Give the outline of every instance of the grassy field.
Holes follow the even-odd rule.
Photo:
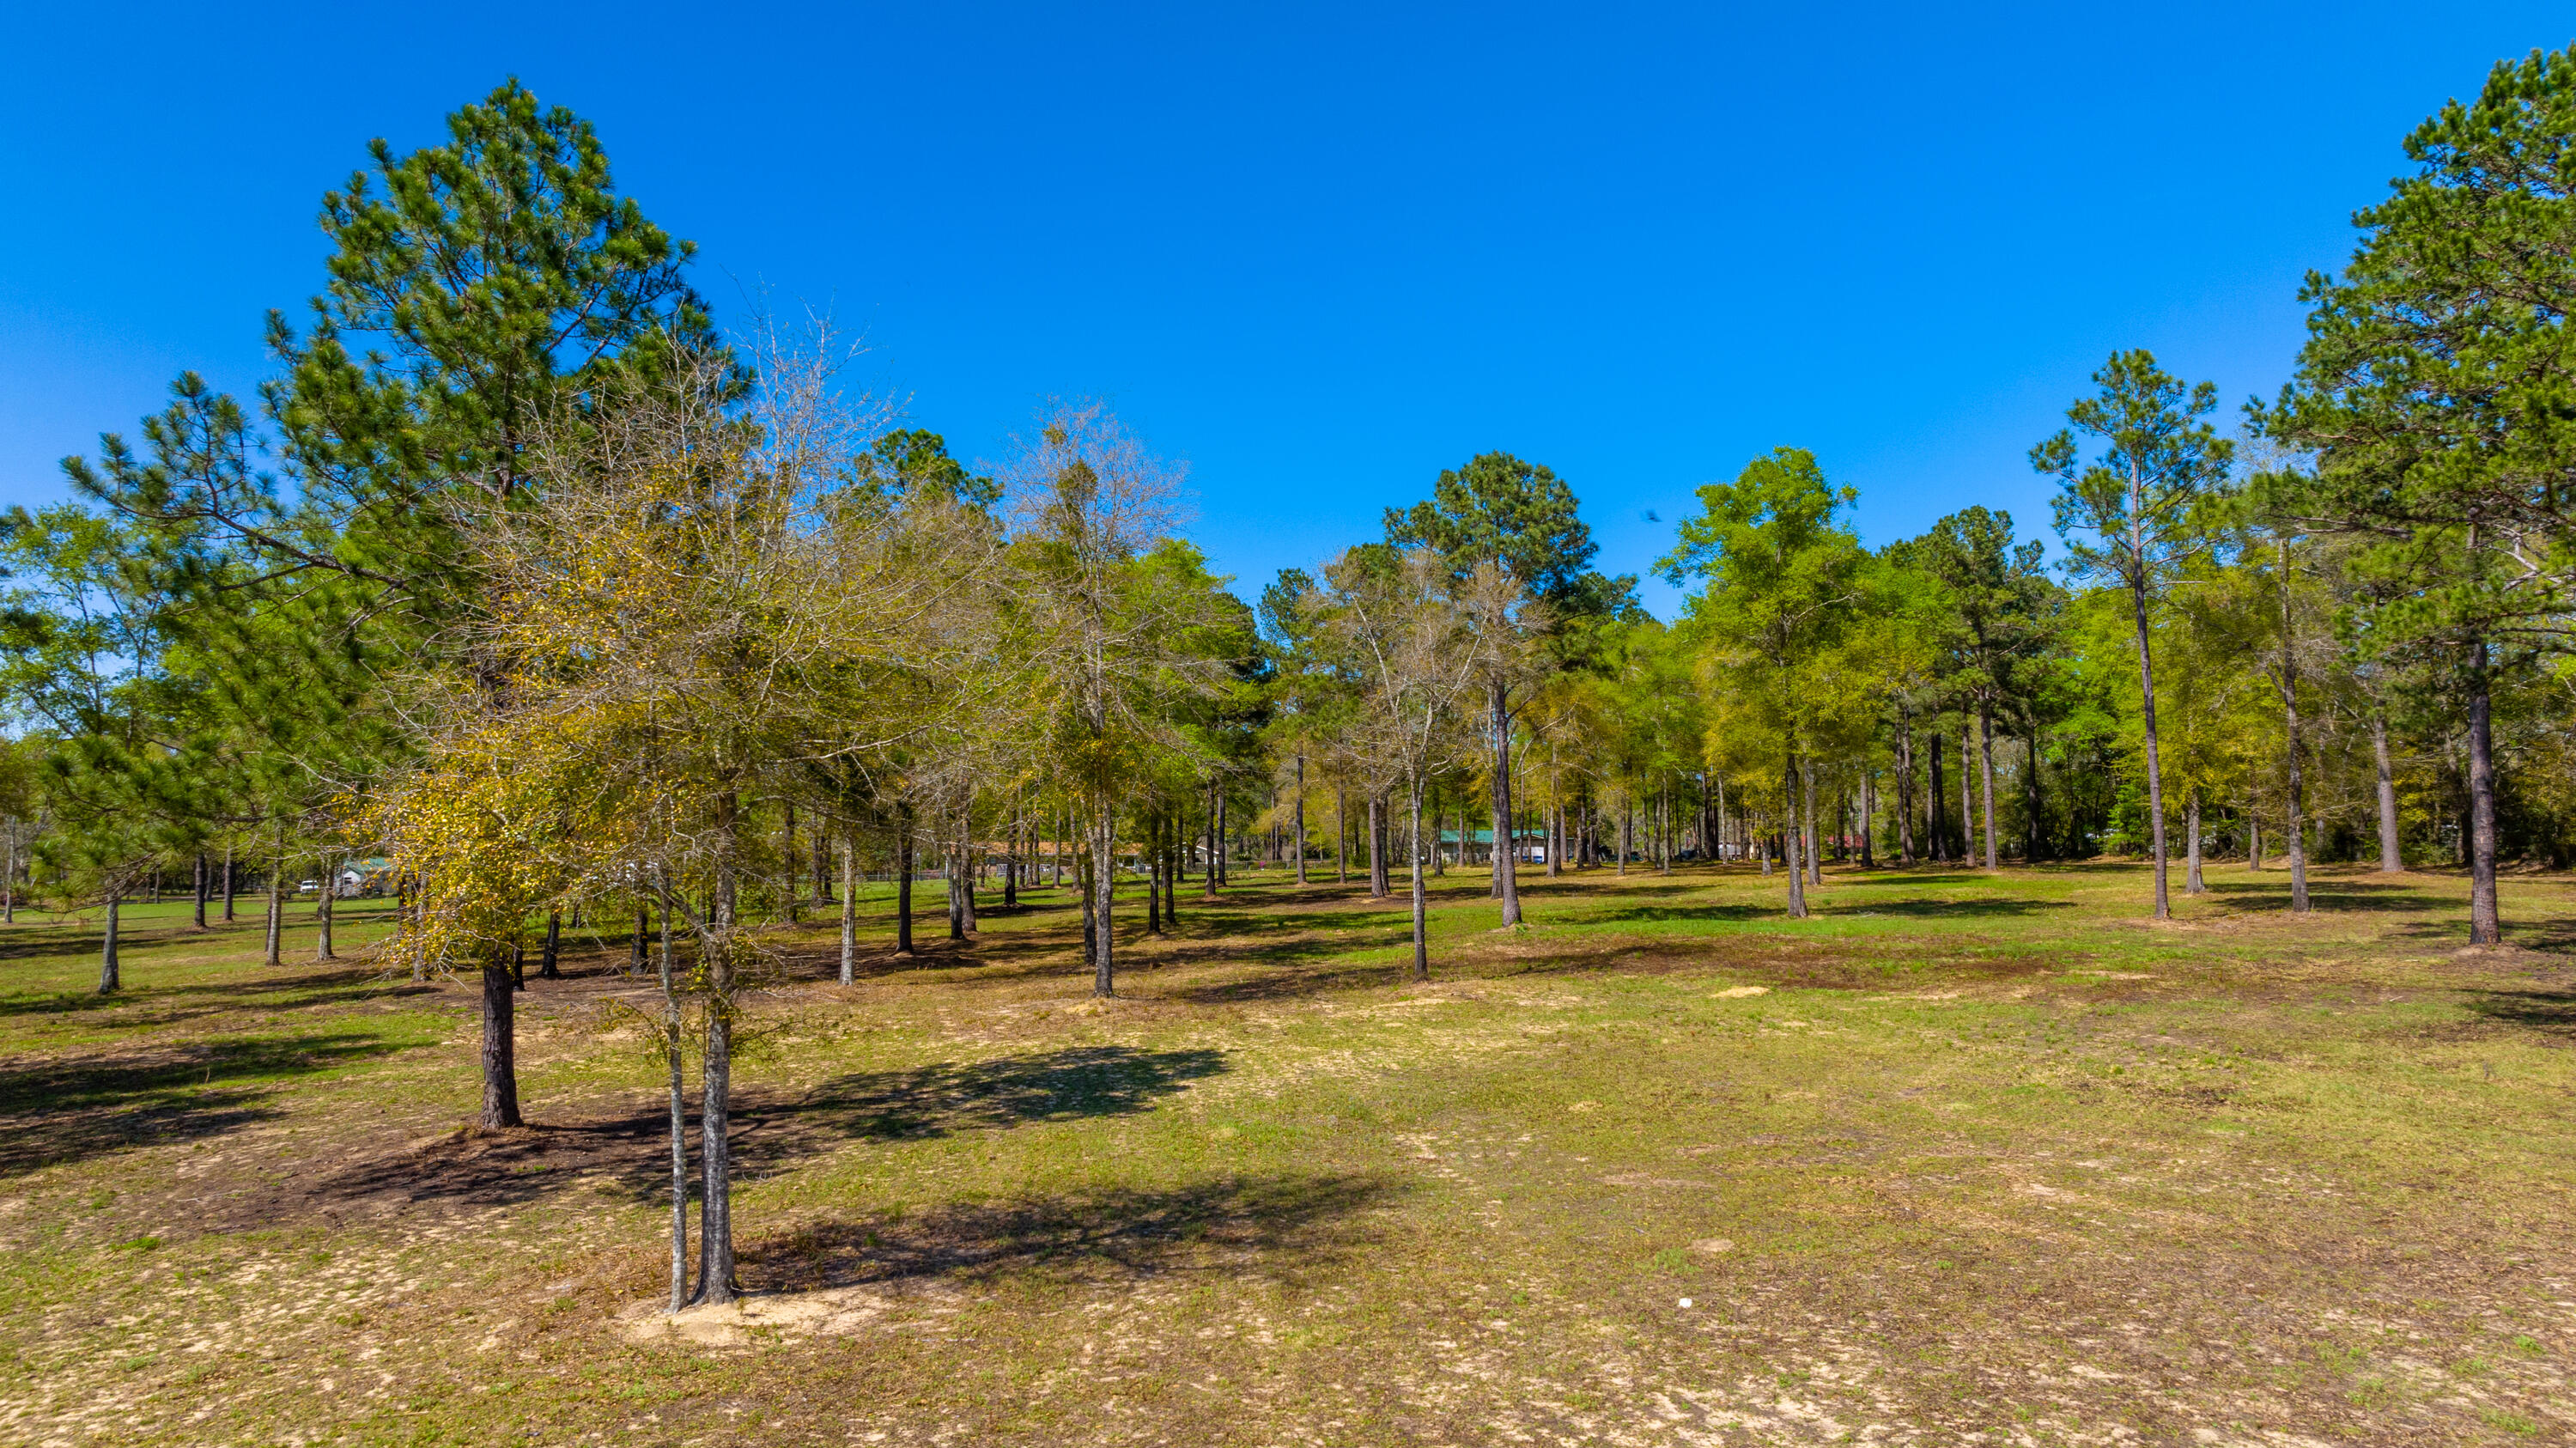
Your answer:
[[[2468,950],[2460,880],[2325,871],[2313,917],[2288,916],[2284,876],[2223,866],[2168,926],[2143,921],[2144,870],[2091,864],[2029,871],[1830,871],[1817,920],[1780,919],[1781,883],[1737,869],[1528,879],[1528,927],[1502,933],[1473,878],[1445,880],[1434,909],[1435,984],[1404,985],[1403,914],[1353,887],[1249,877],[1163,939],[1124,942],[1123,1000],[1092,1004],[1071,910],[1051,891],[910,963],[871,955],[856,987],[831,984],[832,926],[772,931],[784,978],[761,998],[763,1048],[741,1067],[745,1309],[659,1317],[666,1179],[653,1065],[618,1020],[623,947],[587,948],[521,998],[524,1132],[475,1134],[472,995],[458,984],[387,979],[364,957],[376,917],[345,910],[342,963],[311,962],[310,902],[297,909],[286,968],[258,964],[258,921],[198,934],[172,906],[130,912],[125,993],[96,999],[94,928],[29,918],[0,934],[0,1443],[1754,1444],[2515,1443],[2576,1441],[2576,971],[2576,894],[2560,876],[2507,880],[2508,947]]]

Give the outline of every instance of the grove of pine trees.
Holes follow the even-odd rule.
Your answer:
[[[973,937],[980,890],[1078,901],[1093,994],[1118,992],[1120,938],[1161,930],[1253,866],[1411,897],[1413,979],[1437,972],[1424,924],[1426,876],[1483,871],[1498,928],[1519,922],[1521,871],[1662,871],[1713,860],[1778,878],[1784,931],[1836,886],[1825,864],[1993,869],[2124,854],[2153,861],[2150,915],[2218,869],[2287,870],[2298,911],[2317,862],[2465,871],[2473,943],[2499,941],[2496,872],[2576,853],[2576,674],[2565,667],[2576,556],[2576,373],[2561,344],[2576,289],[2576,50],[2510,62],[2405,140],[2412,170],[2363,212],[2350,265],[2309,279],[2310,325],[2289,386],[2224,418],[2216,391],[2126,349],[2070,391],[2065,426],[2027,454],[2056,487],[2057,563],[2026,521],[1977,505],[1873,549],[1851,522],[1857,496],[1811,450],[1783,445],[1703,488],[1655,571],[1686,594],[1669,623],[1642,610],[1632,577],[1602,573],[1570,479],[1503,451],[1474,452],[1386,510],[1381,530],[1240,600],[1181,531],[1182,473],[1096,404],[1050,405],[986,474],[844,384],[829,339],[721,328],[687,277],[693,252],[618,191],[592,128],[512,83],[450,116],[445,144],[371,159],[321,206],[330,259],[307,310],[270,317],[273,379],[246,400],[181,376],[164,411],[65,467],[77,502],[6,515],[0,665],[13,728],[0,761],[7,910],[39,897],[99,923],[101,992],[120,991],[119,906],[145,892],[193,892],[196,924],[262,909],[273,962],[296,884],[375,858],[400,906],[382,968],[470,980],[481,1001],[482,1128],[520,1126],[514,1003],[574,939],[625,952],[671,1095],[672,1307],[734,1293],[727,1119],[746,1000],[779,970],[763,927],[837,910],[844,982],[864,954],[915,951],[914,881],[941,878],[950,938]],[[901,904],[888,939],[858,934],[862,881],[893,881]],[[694,1101],[702,1216],[687,1220]]]

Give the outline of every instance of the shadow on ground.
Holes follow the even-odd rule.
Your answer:
[[[853,1222],[822,1222],[747,1245],[741,1253],[746,1284],[756,1290],[791,1291],[936,1279],[971,1281],[1025,1271],[1070,1279],[1143,1276],[1174,1271],[1239,1271],[1247,1257],[1266,1257],[1265,1270],[1310,1272],[1376,1239],[1349,1219],[1400,1194],[1402,1186],[1373,1175],[1231,1177],[1164,1189],[1119,1189],[1006,1203],[950,1204],[924,1212]]]
[[[855,1140],[905,1140],[1144,1111],[1192,1082],[1227,1070],[1223,1052],[1201,1049],[1157,1052],[1114,1046],[1086,1046],[974,1063],[938,1063],[908,1070],[844,1075],[792,1100],[737,1091],[730,1143],[739,1174],[750,1179],[784,1170]],[[386,1206],[436,1200],[487,1206],[521,1204],[589,1183],[637,1201],[668,1200],[669,1120],[666,1107],[659,1104],[604,1118],[546,1121],[507,1131],[462,1130],[367,1160],[314,1182],[271,1209],[280,1211],[370,1201]],[[695,1133],[689,1138],[692,1164],[699,1159]]]
[[[2466,1003],[2470,1010],[2491,1020],[2527,1027],[2564,1040],[2576,1040],[2576,990],[2482,990],[2469,993]]]
[[[273,1083],[392,1054],[401,1047],[373,1036],[345,1031],[282,1037],[220,1039],[117,1054],[55,1059],[0,1068],[0,1174],[20,1173],[135,1146],[201,1139],[283,1114],[267,1102]]]

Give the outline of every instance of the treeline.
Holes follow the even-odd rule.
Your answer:
[[[1182,475],[1096,405],[1050,405],[986,475],[841,383],[830,338],[718,329],[686,276],[692,252],[616,191],[592,129],[511,84],[451,117],[446,144],[373,159],[322,205],[331,258],[307,313],[269,320],[275,374],[249,405],[182,376],[166,410],[66,468],[80,502],[7,516],[0,656],[16,733],[0,775],[9,886],[103,913],[100,990],[119,990],[118,907],[172,879],[261,878],[278,960],[285,882],[380,856],[400,897],[386,962],[479,984],[484,1126],[519,1124],[513,1013],[533,945],[550,976],[568,931],[625,948],[628,1017],[666,1062],[672,1114],[673,1304],[732,1296],[727,1111],[748,994],[780,972],[778,924],[837,910],[844,981],[871,950],[914,951],[913,881],[937,875],[951,940],[1035,888],[1071,892],[1095,993],[1115,994],[1120,941],[1166,929],[1252,857],[1412,897],[1415,977],[1428,976],[1425,873],[1484,869],[1502,925],[1518,923],[1521,869],[1657,868],[1713,856],[1781,875],[1786,913],[1806,915],[1826,858],[1981,864],[2143,852],[2195,890],[2212,855],[2280,856],[2301,909],[2313,858],[2467,865],[2474,940],[2495,941],[2497,862],[2567,857],[2568,385],[2556,340],[2576,278],[2576,222],[2559,182],[2576,122],[2570,57],[2535,54],[2409,138],[2417,169],[2368,212],[2352,266],[2308,283],[2314,313],[2294,384],[2219,435],[2214,391],[2119,353],[2028,461],[2058,481],[2059,568],[2002,513],[1971,507],[1874,551],[1849,526],[1854,494],[1787,447],[1704,489],[1657,570],[1688,597],[1670,625],[1639,609],[1633,577],[1604,575],[1566,479],[1504,452],[1475,455],[1347,549],[1239,601],[1179,531]],[[687,1262],[686,1062],[699,1066],[699,1262]],[[890,939],[859,938],[860,879],[896,882]]]

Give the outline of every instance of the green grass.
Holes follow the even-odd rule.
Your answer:
[[[2575,1000],[2566,959],[2576,902],[2557,876],[2507,881],[2508,947],[2469,952],[2458,880],[2321,871],[2314,917],[2290,918],[2281,876],[2226,867],[2165,926],[2141,920],[2142,869],[2091,865],[2018,870],[1831,871],[1813,921],[1780,918],[1781,881],[1740,870],[1526,879],[1527,928],[1501,932],[1476,880],[1453,873],[1435,894],[1433,985],[1411,987],[1402,903],[1253,874],[1155,940],[1122,914],[1121,1000],[1091,1004],[1072,911],[1050,890],[952,950],[934,887],[919,893],[921,959],[868,955],[858,985],[834,986],[832,921],[774,930],[760,1050],[738,1070],[746,1312],[657,1319],[668,1205],[652,1067],[618,1023],[623,936],[580,941],[563,982],[532,981],[521,1010],[526,1132],[463,1132],[476,1100],[470,990],[384,977],[364,958],[381,910],[344,908],[341,963],[313,962],[309,900],[295,907],[284,968],[259,965],[257,920],[198,935],[177,904],[130,908],[125,992],[95,996],[95,926],[25,917],[0,942],[0,1441],[1232,1443],[1829,1442],[1846,1435],[1997,1441],[2524,1442],[2568,1437]],[[887,938],[881,886],[864,895],[868,940]]]

